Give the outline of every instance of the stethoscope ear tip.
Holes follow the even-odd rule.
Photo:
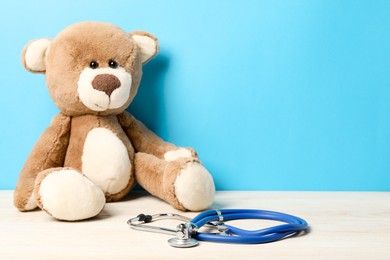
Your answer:
[[[193,238],[186,239],[182,239],[175,237],[168,240],[168,244],[173,247],[180,248],[187,248],[197,246],[199,243],[199,241]]]

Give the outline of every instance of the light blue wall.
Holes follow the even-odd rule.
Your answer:
[[[195,147],[204,163],[213,174],[218,189],[255,190],[390,190],[390,1],[342,1],[338,0],[310,1],[148,1],[69,1],[0,1],[1,48],[2,56],[0,64],[2,118],[0,144],[0,189],[14,189],[19,172],[33,145],[57,111],[47,93],[43,76],[27,73],[19,63],[21,49],[30,39],[54,36],[67,25],[84,20],[95,20],[111,22],[127,30],[142,29],[160,37],[161,54],[146,66],[140,92],[130,110],[164,138],[179,145]]]

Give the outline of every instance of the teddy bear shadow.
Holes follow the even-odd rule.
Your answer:
[[[145,65],[143,69],[143,76],[136,96],[131,104],[126,110],[143,123],[154,132],[159,133],[162,126],[161,122],[165,122],[166,116],[165,110],[164,95],[165,80],[169,66],[169,57],[163,53],[159,53],[158,56]]]

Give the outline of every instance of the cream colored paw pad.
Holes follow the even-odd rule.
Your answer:
[[[172,161],[176,160],[180,158],[191,158],[192,156],[191,151],[187,149],[183,148],[179,148],[179,149],[171,151],[166,152],[164,155],[164,160],[168,161]]]
[[[41,183],[39,191],[40,200],[44,209],[54,217],[58,219],[71,221],[85,219],[95,216],[102,210],[105,204],[105,197],[103,192],[93,183],[87,178],[76,171],[72,170],[58,170],[60,171],[53,172],[46,176]]]
[[[204,166],[199,163],[195,162],[191,162],[183,169],[182,169],[175,182],[175,192],[176,196],[181,204],[187,209],[191,211],[200,211],[206,209],[211,206],[214,198],[215,192],[215,188],[212,176],[210,174],[205,168]]]

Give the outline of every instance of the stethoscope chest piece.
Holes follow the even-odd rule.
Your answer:
[[[170,246],[180,248],[187,248],[197,246],[199,242],[198,241],[198,240],[192,238],[188,239],[182,239],[175,237],[170,239],[169,238],[168,242]]]

